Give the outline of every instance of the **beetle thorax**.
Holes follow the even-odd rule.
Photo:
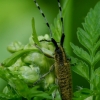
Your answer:
[[[60,45],[59,47],[55,49],[55,59],[56,63],[61,65],[62,64],[63,65],[65,61],[65,57],[66,59],[64,50]]]

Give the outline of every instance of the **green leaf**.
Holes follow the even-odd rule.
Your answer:
[[[0,93],[0,100],[19,100],[19,98],[17,94],[13,94],[7,93],[9,94]]]
[[[91,38],[88,33],[83,30],[84,29],[78,28],[77,34],[79,42],[86,48],[89,50],[92,46],[92,44],[90,38]]]
[[[100,1],[95,7],[95,8],[90,10],[85,19],[85,22],[82,24],[84,29],[78,28],[77,35],[79,42],[87,49],[89,53],[88,53],[81,48],[78,47],[72,44],[73,45],[71,45],[75,54],[79,57],[83,59],[88,62],[91,66],[94,66],[99,60],[99,52],[97,52],[98,49],[100,45],[100,39],[99,41],[100,31]]]
[[[9,79],[9,83],[12,88],[16,90],[19,95],[28,99],[29,97],[30,99],[29,93],[29,89],[27,84],[23,81],[16,76],[18,75],[11,75],[13,76]]]
[[[94,52],[96,52],[100,45],[100,40],[98,40],[93,48],[94,50]]]
[[[40,92],[40,93],[35,94],[35,96],[45,98],[49,100],[52,100],[52,97],[48,95],[48,94],[44,92]]]
[[[80,42],[84,47],[88,49],[91,54],[93,53],[94,55],[96,51],[100,44],[100,42],[98,41],[100,34],[100,1],[95,7],[95,8],[90,10],[90,11],[87,15],[85,19],[85,23],[81,24],[83,25],[84,30],[80,28],[78,28],[78,30],[77,35]]]
[[[82,59],[83,59],[89,63],[91,63],[91,59],[89,54],[84,50],[83,49],[78,47],[79,46],[75,46],[72,42],[71,45],[72,49],[73,47],[73,52],[79,57]]]
[[[0,78],[1,78],[8,82],[8,80],[11,76],[9,73],[9,69],[8,71],[5,67],[1,66],[0,67]]]
[[[62,27],[60,17],[60,13],[56,16],[58,17],[54,19],[54,24],[49,26],[51,27],[51,29],[53,33],[53,37],[58,43],[60,40],[62,31],[61,33],[61,31]]]
[[[0,69],[0,77],[4,79],[6,81],[7,81],[10,86],[11,86],[12,90],[16,91],[14,90],[16,90],[17,93],[15,94],[18,94],[18,98],[19,96],[19,95],[23,97],[29,98],[29,91],[28,93],[29,89],[28,86],[25,82],[18,78],[19,77],[15,74],[12,74],[12,72],[6,68],[7,69],[3,68],[2,69],[1,71]]]
[[[32,20],[32,25],[33,33],[32,34],[34,42],[39,46],[40,46],[40,44],[38,40],[38,39],[35,28],[35,21],[33,17]]]
[[[35,52],[33,51],[38,52],[40,52],[36,49],[26,49],[28,50],[23,50],[16,52],[10,57],[7,59],[2,63],[4,65],[2,66],[8,67],[15,63],[17,60],[25,54],[32,52]]]
[[[72,68],[73,71],[83,77],[88,81],[89,81],[89,68],[87,64],[79,60],[78,59],[78,63],[74,66]]]
[[[53,99],[52,98],[48,93],[41,91],[37,90],[38,87],[36,86],[31,89],[30,90],[30,95],[31,99],[33,97],[40,97],[45,98],[49,100]]]
[[[58,86],[54,84],[49,88],[51,89],[47,92],[50,94],[56,89],[58,88]]]
[[[93,91],[90,90],[86,88],[84,88],[79,90],[75,92],[74,91],[74,95],[73,100],[84,100],[89,97],[93,95]]]
[[[62,10],[62,12],[63,18],[65,16],[67,7],[68,7],[68,4],[70,0],[65,0]]]
[[[100,59],[100,51],[99,51],[95,54],[94,61],[94,66]]]
[[[92,90],[85,88],[83,88],[79,90],[75,92],[74,91],[74,96],[73,100],[84,100],[89,97],[93,95],[93,91],[90,91]]]
[[[95,88],[100,92],[100,67],[98,67],[95,71],[94,76],[94,80],[93,80]]]

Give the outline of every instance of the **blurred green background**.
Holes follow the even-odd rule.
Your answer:
[[[40,13],[36,7],[33,1],[34,0],[0,0],[0,62],[1,62],[11,55],[10,54],[7,50],[7,45],[14,41],[20,41],[24,44],[27,43],[30,36],[32,32],[31,21],[33,16],[35,18],[36,30],[38,35],[40,34],[44,34],[48,33],[48,29],[45,24],[45,22]],[[69,44],[71,43],[69,42],[74,42],[74,44],[78,45],[79,43],[76,35],[77,27],[82,27],[81,23],[83,22],[86,15],[90,8],[93,8],[95,5],[99,0],[69,0],[66,10],[66,13],[64,17],[64,24],[66,36],[65,44],[67,44],[64,46],[69,55],[73,55],[72,50]],[[54,19],[56,16],[58,12],[58,7],[57,0],[37,0],[45,14],[50,24],[52,24]],[[73,73],[73,78],[74,90],[78,89],[77,88],[77,86],[89,87],[89,84],[81,77]],[[2,90],[6,83],[1,78],[0,83],[0,91]],[[65,0],[60,0],[62,5],[64,5]]]

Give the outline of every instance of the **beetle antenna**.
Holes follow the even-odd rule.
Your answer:
[[[51,39],[52,37],[52,32],[49,24],[47,18],[46,18],[44,13],[40,7],[36,0],[33,0],[35,3],[40,12],[44,19],[48,28],[49,28],[50,34]]]
[[[58,1],[58,5],[60,13],[60,17],[62,25],[62,34],[60,42],[61,47],[63,45],[63,41],[65,41],[61,39],[64,39],[64,26],[62,13],[62,8],[60,2],[60,0],[56,0]]]

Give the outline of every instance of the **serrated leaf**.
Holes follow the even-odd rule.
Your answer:
[[[96,45],[92,48],[95,50],[92,51],[96,52],[100,45],[100,40],[99,40],[94,44]]]
[[[95,88],[99,91],[100,91],[100,67],[96,69],[94,75],[94,82],[93,80]]]
[[[91,37],[87,34],[88,33],[83,30],[84,29],[78,28],[77,34],[79,42],[86,48],[89,50],[92,46],[93,49],[92,44],[90,39]]]
[[[32,34],[33,40],[39,47],[40,45],[40,44],[38,40],[38,39],[35,28],[35,21],[33,17],[32,20],[32,25],[33,33]]]
[[[83,49],[78,47],[79,46],[75,46],[72,42],[71,45],[72,49],[73,47],[73,52],[79,57],[82,59],[84,59],[84,60],[89,62],[87,63],[91,63],[91,59],[89,54],[84,50]]]
[[[100,35],[100,1],[95,7],[95,8],[90,10],[90,11],[87,15],[85,19],[85,23],[82,24],[84,29],[85,30],[83,30],[79,28],[77,34],[78,38],[80,42],[84,47],[88,49],[91,54],[95,54],[96,51],[99,46],[95,44],[97,43],[100,44],[100,43],[98,43],[98,39]]]
[[[100,51],[99,51],[95,54],[94,61],[94,66],[100,59]]]
[[[92,66],[96,64],[99,60],[99,51],[97,54],[96,52],[100,45],[100,39],[99,41],[100,31],[100,1],[95,7],[94,9],[90,9],[90,10],[85,19],[85,22],[81,25],[83,25],[84,30],[80,28],[78,28],[77,35],[79,42],[87,49],[89,53],[88,53],[81,48],[78,47],[73,45],[72,46],[73,49],[75,54],[79,57],[85,60],[85,61],[89,61],[87,62]]]
[[[93,40],[90,42],[94,42],[92,43],[96,42],[97,39],[100,34],[97,33],[100,31],[99,27],[100,29],[99,23],[100,25],[100,20],[99,19],[100,15],[99,15],[97,10],[93,9],[95,10],[91,9],[89,13],[87,15],[85,19],[85,24],[83,24],[83,26],[86,32],[91,36],[91,40]],[[95,39],[94,37],[95,35]]]
[[[79,62],[74,66],[72,68],[73,71],[79,75],[83,77],[88,81],[89,81],[89,68],[87,64],[81,61],[77,61]]]

